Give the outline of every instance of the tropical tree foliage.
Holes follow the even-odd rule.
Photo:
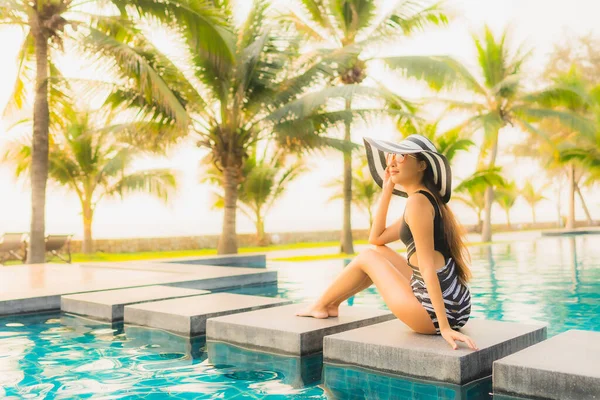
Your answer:
[[[373,208],[381,192],[381,190],[372,178],[368,168],[368,162],[364,154],[359,158],[355,158],[356,162],[352,173],[352,204],[360,210],[366,213],[369,219],[369,226],[373,225]],[[344,194],[343,189],[344,185],[343,178],[341,177],[330,181],[326,186],[338,190],[329,199],[329,201],[340,200],[344,200]]]
[[[474,211],[477,215],[477,232],[481,232],[483,225],[482,214],[485,210],[485,192],[488,187],[502,187],[507,183],[503,177],[501,167],[496,167],[489,169],[477,170],[471,175],[461,181],[454,189],[454,193],[451,199],[461,202]]]
[[[496,203],[505,211],[507,220],[507,226],[510,230],[511,226],[510,215],[510,211],[513,207],[519,195],[519,189],[514,181],[510,181],[505,184],[502,188],[496,190],[494,193]]]
[[[257,158],[256,149],[253,149],[249,159],[244,164],[242,173],[244,177],[238,187],[238,209],[256,225],[256,241],[259,246],[265,246],[269,244],[269,239],[265,232],[265,223],[267,215],[275,203],[280,200],[289,184],[308,170],[300,157],[294,162],[290,162],[281,148],[271,155],[267,154],[269,149],[267,146],[261,157]],[[212,164],[209,157],[204,159],[205,171],[202,176],[202,181],[211,183],[220,186],[222,181],[221,173]],[[212,208],[223,209],[225,202],[224,192],[214,192],[215,198]]]
[[[520,194],[523,199],[528,203],[531,208],[532,216],[532,220],[535,225],[536,221],[536,216],[535,209],[537,204],[542,201],[546,199],[546,197],[542,195],[543,190],[547,188],[548,184],[545,185],[541,188],[535,188],[531,180],[527,180],[521,189]]]
[[[66,127],[53,134],[49,150],[49,178],[57,184],[67,188],[76,194],[81,204],[84,232],[83,253],[93,252],[92,230],[93,218],[97,205],[103,198],[117,196],[121,197],[132,192],[148,193],[166,201],[176,188],[176,177],[173,171],[166,169],[132,170],[132,163],[136,157],[144,154],[139,148],[129,145],[119,136],[114,134],[114,130],[123,130],[123,124],[113,124],[112,115],[100,115],[89,112],[72,112],[65,116]],[[16,176],[29,172],[33,164],[33,156],[31,138],[25,140],[13,142],[4,156],[4,161],[14,163],[16,167]],[[136,130],[136,124],[132,123],[129,129]]]
[[[378,11],[380,4],[375,0],[299,0],[302,10],[288,15],[287,19],[293,22],[297,30],[322,54],[332,54],[340,57],[344,62],[335,64],[330,82],[331,85],[361,85],[368,77],[368,66],[371,61],[379,59],[394,69],[398,65],[404,69],[417,69],[428,65],[429,57],[377,57],[370,54],[370,50],[374,47],[423,30],[431,26],[447,24],[447,16],[438,4],[432,5],[424,1],[399,1],[382,17]],[[345,150],[343,170],[343,220],[341,238],[341,251],[347,254],[354,254],[351,228],[352,182],[352,153]],[[409,102],[397,95],[388,111],[401,118],[411,120],[413,109]],[[344,141],[350,144],[353,119],[345,119]],[[349,111],[356,99],[347,97],[344,110]],[[383,95],[386,99],[391,96]]]
[[[340,149],[347,149],[354,146],[321,134],[331,127],[352,117],[367,114],[369,110],[353,110],[327,111],[326,105],[336,99],[343,100],[362,95],[373,96],[378,91],[356,85],[329,88],[316,92],[315,87],[333,73],[329,64],[344,58],[329,54],[325,63],[318,54],[300,55],[298,38],[288,25],[269,23],[269,2],[262,0],[255,1],[247,19],[238,27],[233,18],[233,4],[219,1],[230,46],[233,54],[232,60],[214,56],[197,45],[205,40],[197,27],[195,10],[191,7],[182,7],[176,2],[155,2],[150,0],[136,2],[140,10],[177,24],[178,29],[174,36],[179,35],[185,44],[191,64],[191,72],[166,78],[170,87],[175,88],[192,122],[191,129],[198,138],[197,145],[209,149],[212,163],[221,174],[224,191],[224,210],[222,231],[218,246],[218,253],[237,253],[236,226],[236,209],[239,185],[243,178],[244,164],[249,157],[251,147],[261,140],[272,139],[280,146],[291,151],[310,151],[330,146]],[[122,101],[132,104],[136,101],[125,93],[120,93]]]
[[[61,73],[55,61],[58,54],[66,52],[113,66],[109,70],[119,81],[137,104],[144,104],[157,121],[176,123],[183,127],[188,124],[187,115],[183,106],[166,84],[163,78],[170,70],[168,63],[161,65],[165,60],[135,26],[130,14],[137,1],[111,0],[96,4],[84,1],[62,0],[0,0],[0,24],[21,26],[25,34],[18,57],[18,69],[13,92],[7,107],[6,113],[25,107],[31,94],[33,98],[33,131],[31,147],[31,162],[32,207],[29,258],[29,262],[43,262],[45,258],[45,202],[49,163],[50,127],[56,125],[64,127],[67,122],[62,121],[69,103],[68,92],[69,81]],[[231,51],[224,45],[223,22],[211,2],[199,2],[195,12],[198,31],[200,35],[211,34],[211,41],[201,40],[198,45],[214,56],[225,60],[231,57]],[[186,0],[174,0],[171,4],[189,2]],[[138,11],[144,11],[143,7],[138,7]]]
[[[471,91],[474,96],[474,101],[463,101],[447,100],[449,109],[469,113],[469,117],[456,128],[468,131],[483,130],[484,136],[481,148],[478,169],[484,169],[484,165],[493,170],[496,164],[500,134],[508,131],[502,129],[509,125],[545,138],[545,134],[534,124],[549,117],[570,129],[591,133],[595,129],[590,120],[575,113],[550,106],[545,106],[539,99],[567,99],[572,97],[572,92],[563,88],[550,87],[539,91],[529,92],[525,89],[522,68],[530,53],[524,52],[522,47],[511,53],[506,31],[497,39],[487,25],[482,34],[473,38],[478,57],[479,72],[483,79],[479,79],[464,67],[452,60],[440,58],[435,79],[428,79],[434,87],[447,86],[460,86]],[[485,217],[482,230],[482,241],[491,241],[491,209],[493,198],[493,189],[490,185],[485,191]],[[418,76],[425,76],[429,72],[424,70]]]

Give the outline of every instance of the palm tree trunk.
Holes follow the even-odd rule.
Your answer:
[[[93,217],[93,211],[90,200],[83,202],[83,208],[82,212],[83,216],[84,234],[82,246],[82,252],[85,254],[91,254],[93,251],[92,225]]]
[[[532,212],[532,216],[533,224],[536,224],[536,218],[535,209],[535,205],[532,205],[531,208]]]
[[[587,222],[589,226],[593,225],[593,221],[590,213],[586,203],[581,192],[579,185],[576,182],[574,185],[577,193],[579,197],[585,213],[586,215]]]
[[[260,246],[265,246],[268,244],[266,240],[264,228],[264,221],[260,213],[256,213],[256,218],[257,240],[257,245]]]
[[[227,166],[224,170],[223,179],[224,192],[225,196],[224,203],[225,203],[224,208],[222,232],[218,242],[217,251],[218,254],[236,254],[238,250],[237,244],[236,225],[236,210],[238,191],[238,172],[236,168]]]
[[[575,170],[574,165],[570,164],[568,168],[569,184],[569,211],[566,228],[569,229],[573,229],[575,225],[575,180],[574,174]]]
[[[477,227],[477,233],[481,233],[482,231],[482,220],[481,216],[482,210],[478,210],[480,211],[477,211],[477,216],[478,220]]]
[[[492,206],[494,199],[494,192],[492,186],[488,186],[486,189],[484,198],[485,200],[485,215],[482,228],[482,242],[490,242],[492,239],[491,216],[491,212]],[[495,161],[497,153],[498,147],[498,138],[499,132],[496,132],[493,141],[492,148],[490,152],[490,157],[489,168],[493,168],[495,165]]]
[[[344,196],[343,215],[343,223],[341,235],[341,252],[348,254],[354,254],[351,221],[351,212],[352,190],[352,167],[351,163],[352,159],[352,155],[350,151],[344,152],[344,166],[343,189]],[[351,120],[349,119],[345,121],[345,135],[344,139],[346,143],[351,143]],[[346,110],[351,110],[351,99],[347,99],[345,105]]]
[[[562,228],[562,224],[561,207],[561,190],[562,186],[560,180],[558,180],[557,199],[557,210],[558,224],[558,228]]]
[[[27,263],[43,263],[45,259],[45,217],[46,185],[48,176],[49,120],[48,87],[48,38],[44,32],[39,26],[37,14],[33,13],[30,19],[30,24],[34,38],[36,65],[36,88],[33,115],[33,130],[31,176],[32,198],[31,206],[32,208],[28,255]]]
[[[511,229],[510,212],[509,210],[506,210],[507,224],[507,228],[510,229]]]

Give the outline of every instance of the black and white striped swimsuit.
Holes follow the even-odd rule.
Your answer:
[[[434,249],[442,253],[446,261],[445,265],[436,271],[438,276],[449,324],[452,329],[458,329],[465,325],[469,318],[471,310],[471,296],[468,286],[460,282],[456,262],[451,258],[449,247],[444,237],[443,223],[438,205],[433,196],[427,191],[419,190],[418,192],[424,194],[432,203],[435,209],[434,228]],[[400,237],[407,248],[407,261],[413,272],[410,283],[413,293],[429,314],[435,327],[436,333],[440,335],[439,323],[425,284],[420,271],[418,267],[411,264],[409,259],[416,250],[411,231],[403,216],[403,222],[400,231]]]

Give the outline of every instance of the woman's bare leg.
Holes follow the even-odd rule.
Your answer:
[[[375,250],[369,249],[360,253],[342,272],[311,307],[298,313],[301,316],[311,316],[317,318],[327,318],[328,314],[326,310],[327,305],[349,292],[363,281],[365,275],[369,276],[378,289],[390,311],[398,318],[414,330],[421,333],[435,333],[435,328],[427,312],[413,295],[409,280],[388,261],[382,254]]]
[[[385,245],[374,246],[374,250],[381,254],[400,272],[410,281],[412,273],[412,271],[405,258],[392,249]],[[371,286],[373,282],[370,277],[366,276],[364,279],[363,283],[354,288],[347,293],[343,294],[340,298],[334,301],[327,306],[327,311],[329,316],[332,317],[338,316],[339,305],[345,300]]]

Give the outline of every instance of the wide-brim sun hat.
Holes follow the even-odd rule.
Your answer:
[[[451,182],[452,178],[450,165],[446,157],[438,152],[435,146],[429,139],[422,135],[418,134],[412,134],[397,143],[365,137],[364,142],[370,173],[377,184],[383,188],[383,181],[387,165],[386,160],[386,154],[410,154],[421,153],[432,170],[434,182],[444,203],[449,202],[451,195]],[[403,197],[409,197],[402,185],[396,184],[393,190],[393,194]]]

